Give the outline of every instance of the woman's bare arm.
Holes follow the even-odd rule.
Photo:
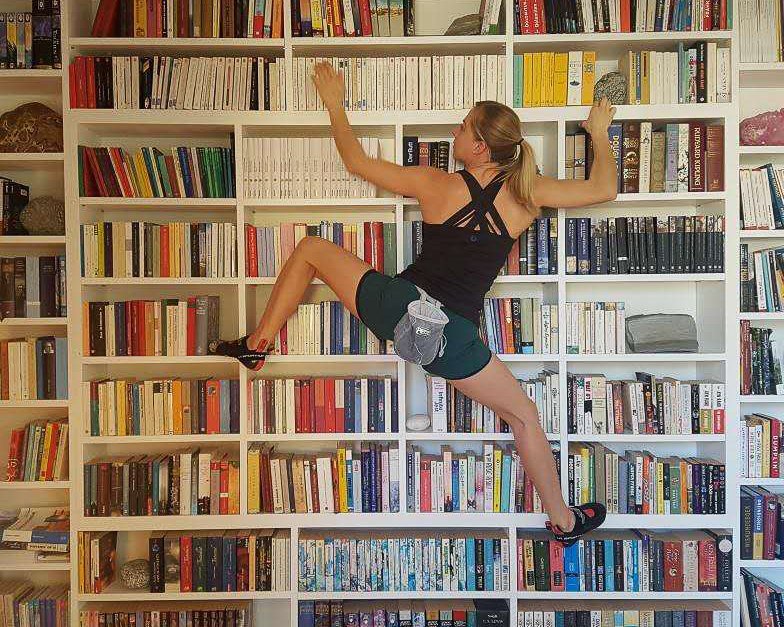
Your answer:
[[[438,168],[419,166],[410,166],[404,167],[383,159],[375,159],[368,156],[357,139],[350,125],[343,105],[344,83],[341,75],[335,72],[332,66],[326,63],[321,63],[316,66],[313,79],[317,89],[329,113],[334,140],[340,156],[349,172],[366,180],[386,190],[409,197],[422,198],[437,185],[441,178],[449,175]]]
[[[617,195],[617,170],[616,161],[611,149],[607,130],[615,111],[605,97],[600,102],[593,105],[588,119],[581,124],[591,135],[594,155],[589,180],[560,180],[544,176],[537,177],[533,191],[534,202],[538,206],[565,208],[577,208],[614,200]]]

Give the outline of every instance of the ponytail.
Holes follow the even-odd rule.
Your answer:
[[[517,202],[533,213],[538,215],[539,211],[533,200],[533,187],[538,172],[532,147],[521,135],[521,124],[517,115],[509,106],[493,101],[480,101],[475,104],[474,113],[471,118],[475,133],[479,137],[488,145],[491,160],[497,163],[503,179],[508,185],[509,190]]]

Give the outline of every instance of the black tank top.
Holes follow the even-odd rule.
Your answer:
[[[467,170],[457,171],[463,178],[471,194],[471,201],[442,223],[437,224],[422,222],[422,251],[414,262],[396,275],[413,282],[448,308],[479,325],[485,295],[492,285],[506,259],[515,240],[510,235],[498,211],[493,203],[503,184],[500,173],[483,189],[478,182]]]

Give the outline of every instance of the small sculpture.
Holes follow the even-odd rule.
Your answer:
[[[626,77],[621,72],[609,72],[603,76],[597,82],[594,88],[594,100],[599,101],[602,97],[606,96],[612,105],[621,105],[627,103],[628,86]]]
[[[126,588],[133,590],[149,589],[150,576],[149,569],[149,562],[145,559],[141,558],[131,560],[125,563],[121,568],[119,574],[119,579]]]
[[[32,102],[21,105],[15,109],[0,116],[0,152],[11,153],[30,153],[63,152],[62,118],[59,114],[43,104],[36,102]]]
[[[445,36],[458,35],[478,35],[481,33],[482,17],[480,14],[469,14],[455,19],[448,28],[444,34]]]
[[[65,235],[65,207],[63,201],[50,196],[43,196],[31,200],[21,212],[21,225],[30,235]]]

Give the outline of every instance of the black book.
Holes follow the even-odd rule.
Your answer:
[[[586,275],[591,273],[591,251],[590,253],[591,222],[591,218],[579,218],[577,229],[577,273],[581,275]]]
[[[639,242],[638,221],[637,217],[626,218],[627,232],[627,251],[629,260],[628,267],[629,274],[637,274],[640,272],[639,267],[639,256],[640,258]]]
[[[473,601],[476,612],[476,627],[509,627],[510,621],[509,607],[507,603],[504,599],[474,599]]]
[[[149,586],[150,592],[156,593],[160,593],[164,592],[164,542],[163,533],[155,533],[149,539],[149,561],[150,577]]]
[[[623,217],[619,217],[614,220],[615,224],[616,246],[617,274],[629,274],[629,269],[628,234],[627,219]]]
[[[623,541],[615,539],[613,542],[614,576],[614,591],[625,591],[625,574],[623,564]]]
[[[33,0],[32,11],[32,60],[33,68],[40,69],[50,69],[53,65],[52,18],[52,7],[51,0]]]
[[[565,242],[566,252],[566,274],[577,274],[577,218],[566,218],[566,238]],[[522,250],[522,241],[521,243],[521,252]]]
[[[534,540],[533,544],[534,552],[535,586],[536,591],[550,591],[549,543],[545,540]]]

